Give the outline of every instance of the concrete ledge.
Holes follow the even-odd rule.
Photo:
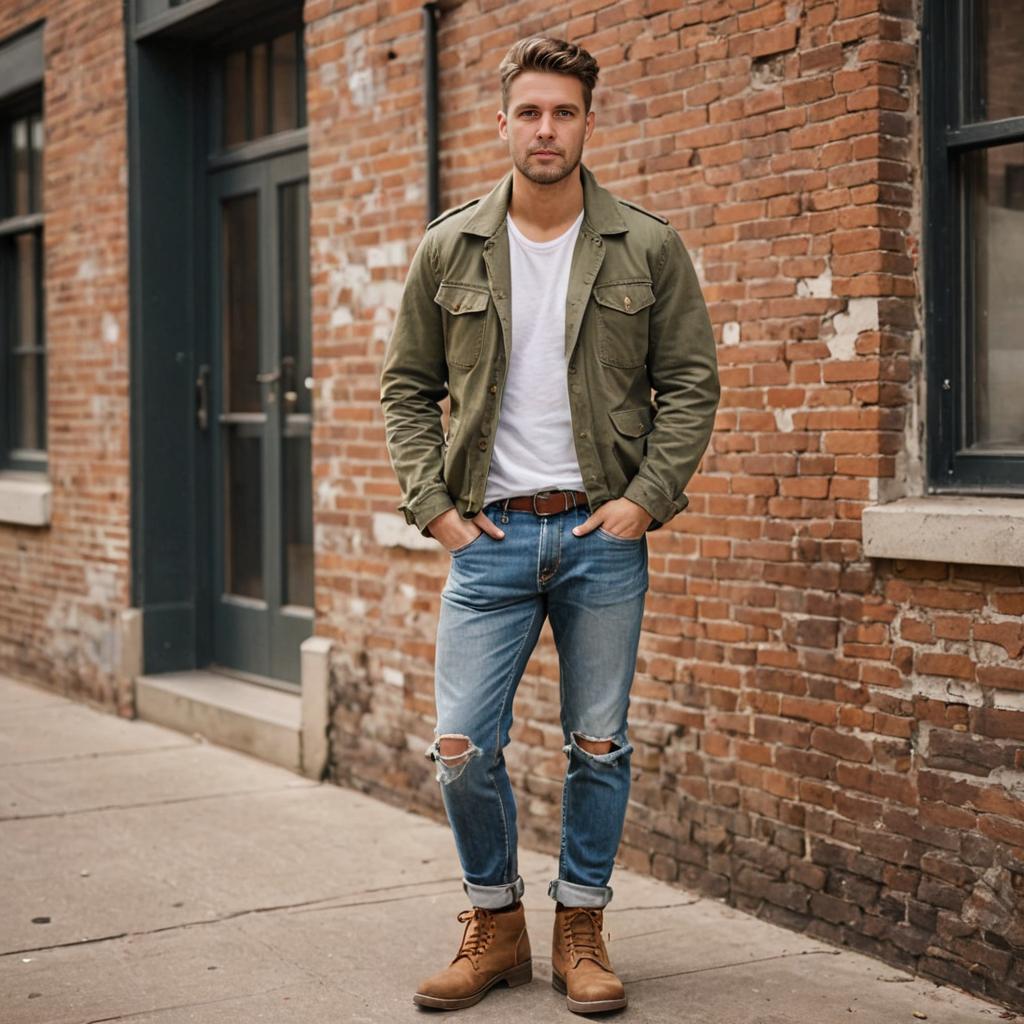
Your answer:
[[[318,781],[322,779],[328,760],[328,739],[330,664],[331,641],[326,637],[311,636],[301,644],[301,769],[303,774]]]
[[[950,496],[930,496],[901,499],[891,503],[865,508],[862,519],[864,552],[868,557],[966,564],[1024,567],[1024,499]]]
[[[0,474],[0,522],[12,523],[20,525],[45,526],[49,524],[51,519],[51,508],[52,486],[47,478],[36,473],[5,471]]]
[[[136,708],[139,718],[189,734],[198,734],[211,742],[238,750],[297,772],[301,771],[301,699],[299,695],[205,671],[194,671],[136,678]]]

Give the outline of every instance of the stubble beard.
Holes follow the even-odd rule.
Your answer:
[[[534,183],[542,185],[552,185],[564,180],[578,168],[582,157],[582,145],[575,154],[571,156],[562,157],[558,164],[530,164],[530,155],[520,158],[514,158],[515,166],[524,177]]]

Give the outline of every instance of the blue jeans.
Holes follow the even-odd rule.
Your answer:
[[[518,872],[516,806],[502,751],[509,741],[514,694],[547,616],[550,620],[560,663],[561,726],[568,763],[563,787],[561,839],[558,874],[547,893],[566,906],[604,907],[613,895],[608,883],[621,836],[631,782],[627,714],[648,580],[646,535],[637,540],[620,539],[599,529],[579,538],[570,531],[588,517],[585,507],[542,518],[529,511],[503,510],[500,502],[487,507],[484,513],[506,532],[499,542],[484,533],[451,554],[450,572],[442,593],[436,650],[437,728],[425,755],[433,759],[463,871],[463,887],[475,906],[495,909],[513,902],[523,894],[523,881]],[[454,736],[469,742],[466,754],[441,758],[439,738]],[[577,740],[611,740],[610,752],[596,755],[584,749]]]

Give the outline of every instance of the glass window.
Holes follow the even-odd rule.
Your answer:
[[[973,44],[967,56],[972,70],[968,100],[971,121],[989,121],[1024,115],[1024,14],[1020,5],[1000,0],[974,0],[971,5]]]
[[[0,465],[16,468],[43,470],[46,464],[45,363],[43,308],[43,219],[42,215],[43,133],[41,98],[36,95],[0,110],[0,357],[0,383],[2,387],[4,416],[0,428]]]
[[[973,269],[971,400],[967,420],[970,431],[968,445],[984,450],[1024,452],[1024,400],[1020,397],[1024,381],[1024,196],[1020,196],[1019,175],[1024,169],[1024,142],[977,150],[967,155],[965,168],[968,185],[969,220],[971,224],[969,262]]]
[[[926,6],[923,38],[926,187],[925,255],[927,272],[928,466],[932,490],[1024,494],[1024,340],[1024,136],[1024,6],[992,0],[938,0]]]
[[[252,141],[274,133],[304,126],[306,122],[303,98],[305,87],[301,30],[291,30],[263,41],[225,53],[220,60],[221,100],[222,104],[221,143],[225,148]]]

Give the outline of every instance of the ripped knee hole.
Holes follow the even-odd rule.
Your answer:
[[[596,739],[582,735],[581,733],[573,732],[572,737],[579,747],[589,753],[598,755],[607,754],[618,748],[617,744],[611,739]]]
[[[460,734],[447,734],[439,737],[436,744],[438,757],[443,763],[449,766],[465,763],[471,756],[473,745],[467,736]]]

